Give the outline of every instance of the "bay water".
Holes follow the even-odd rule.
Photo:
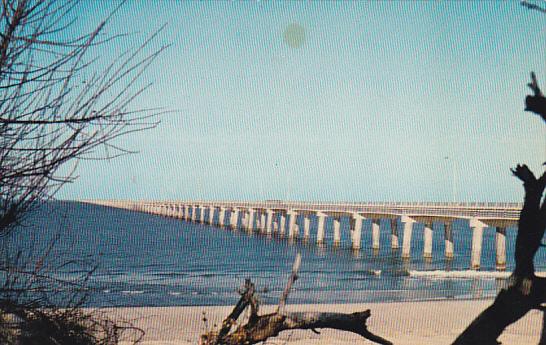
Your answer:
[[[495,272],[495,228],[488,228],[484,230],[482,266],[478,272],[469,270],[472,232],[466,221],[456,221],[453,226],[455,256],[453,260],[444,259],[443,227],[434,224],[433,259],[427,260],[422,259],[423,243],[423,227],[417,224],[413,228],[411,260],[400,260],[400,251],[390,249],[390,224],[382,224],[380,243],[380,250],[375,252],[371,249],[371,223],[365,220],[363,228],[362,249],[356,252],[351,249],[348,219],[342,219],[342,241],[338,247],[332,246],[333,226],[330,219],[326,224],[326,246],[318,247],[315,242],[317,220],[311,218],[311,237],[309,241],[299,239],[292,241],[274,236],[188,222],[177,219],[71,201],[46,202],[26,217],[22,225],[10,235],[1,238],[3,251],[13,253],[20,251],[31,263],[48,254],[41,264],[53,267],[49,274],[64,280],[75,279],[85,274],[86,269],[75,264],[63,264],[71,261],[75,263],[85,262],[87,268],[97,266],[87,283],[89,297],[86,306],[176,306],[199,305],[233,305],[239,298],[238,291],[247,278],[256,284],[262,304],[276,304],[289,276],[296,254],[301,252],[302,262],[298,279],[289,298],[289,303],[348,303],[410,301],[444,299],[463,299],[493,297],[504,283],[508,274]],[[516,228],[508,228],[507,233],[507,272],[513,269],[513,256]],[[536,259],[537,271],[545,271],[546,249],[540,249]]]

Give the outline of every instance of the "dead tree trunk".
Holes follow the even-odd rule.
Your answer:
[[[201,336],[201,345],[231,345],[254,344],[264,341],[268,338],[278,336],[280,332],[293,329],[311,330],[317,333],[316,329],[323,328],[336,329],[355,333],[378,344],[391,345],[393,344],[389,341],[372,333],[367,329],[366,322],[371,315],[370,310],[348,314],[340,313],[296,312],[285,312],[286,300],[293,284],[297,278],[300,261],[299,253],[292,269],[292,273],[282,295],[276,312],[270,314],[258,315],[259,305],[255,295],[255,286],[250,280],[246,280],[244,290],[239,301],[230,314],[223,322],[219,331],[211,331]],[[250,307],[250,316],[248,322],[231,331],[238,318],[247,307]]]
[[[455,341],[453,345],[498,345],[497,339],[507,326],[518,320],[532,309],[540,309],[541,303],[546,302],[546,279],[535,276],[533,259],[540,246],[546,227],[546,202],[540,203],[546,184],[546,172],[538,180],[526,165],[518,165],[512,172],[524,183],[525,193],[524,205],[519,218],[515,255],[516,267],[510,279],[509,288],[501,290],[493,304],[479,315]]]
[[[537,179],[526,165],[519,165],[512,170],[513,174],[523,182],[525,194],[524,203],[518,222],[518,233],[516,238],[515,261],[515,269],[509,281],[509,287],[500,291],[493,304],[480,314],[455,341],[452,345],[498,345],[497,339],[507,326],[517,321],[532,309],[543,309],[540,305],[546,301],[546,279],[535,276],[534,259],[536,252],[541,246],[541,241],[546,229],[546,201],[541,202],[546,185],[546,172]],[[526,109],[539,115],[546,121],[546,99],[540,89],[535,74],[531,72],[531,81],[528,85],[535,95],[525,97]],[[543,339],[544,337],[544,328],[543,324]]]

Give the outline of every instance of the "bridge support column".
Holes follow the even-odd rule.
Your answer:
[[[182,205],[182,220],[183,220],[187,221],[188,219],[188,209],[187,205]]]
[[[351,235],[352,243],[352,247],[355,251],[361,248],[361,244],[362,226],[364,217],[360,215],[355,213],[356,214],[353,214],[351,223],[353,223],[353,229],[351,229],[352,237]]]
[[[497,227],[496,230],[496,267],[497,270],[506,270],[506,228],[502,227]]]
[[[269,209],[267,211],[267,221],[266,230],[267,234],[271,234],[272,232],[272,226],[274,214],[274,211]]]
[[[279,234],[282,236],[284,236],[286,228],[286,213],[282,211],[281,211],[280,215],[279,228]]]
[[[378,219],[373,219],[372,222],[372,249],[375,250],[379,250],[380,248],[380,220]]]
[[[340,222],[340,218],[339,217],[335,217],[333,220],[333,226],[334,230],[333,243],[334,246],[338,246],[340,244],[341,240]]]
[[[307,241],[309,240],[310,236],[310,219],[308,215],[304,215],[304,240]]]
[[[448,222],[444,223],[444,231],[445,253],[445,257],[448,259],[452,259],[454,256],[454,245],[453,241],[452,224],[451,222]]]
[[[196,222],[197,218],[196,206],[194,204],[192,207],[191,217],[191,221],[193,222]]]
[[[399,249],[399,245],[398,228],[398,222],[396,218],[392,219],[391,220],[391,249]]]
[[[318,221],[317,232],[317,244],[320,245],[324,244],[325,221],[327,215],[323,213],[317,212]]]
[[[239,210],[235,208],[236,209],[232,209],[230,215],[230,226],[232,229],[236,229],[238,225],[239,211]]]
[[[487,225],[480,221],[475,218],[470,220],[470,225],[472,229],[473,233],[472,240],[471,263],[471,269],[476,270],[480,268],[483,236],[483,230]]]
[[[177,218],[179,219],[183,219],[184,217],[184,209],[183,205],[179,205],[181,204],[177,205],[178,209],[178,211]]]
[[[406,216],[402,216],[401,220],[403,225],[403,229],[402,252],[402,258],[407,259],[411,257],[411,242],[413,223],[415,223],[415,220],[411,219],[412,218]]]
[[[426,223],[424,227],[423,242],[424,240],[423,249],[423,257],[426,258],[432,258],[433,233],[433,227],[432,223]]]
[[[288,213],[290,217],[289,222],[289,238],[292,238],[297,237],[296,228],[297,213],[296,212],[291,210],[291,211]]]
[[[241,216],[241,228],[246,229],[248,221],[248,212],[243,210]]]
[[[209,225],[214,225],[213,221],[214,219],[215,208],[212,206],[209,207],[208,221]]]
[[[255,210],[253,209],[249,209],[247,214],[246,226],[247,231],[251,232],[253,231],[254,221]]]
[[[218,219],[219,226],[223,227],[225,223],[225,215],[226,209],[225,207],[221,207],[219,213],[219,221]]]
[[[253,228],[255,227],[257,230],[260,229],[260,213],[257,209],[254,214],[254,217]]]
[[[203,224],[205,223],[205,206],[200,206],[200,223]]]
[[[263,233],[266,231],[266,214],[264,210],[261,210],[260,213],[260,232]]]

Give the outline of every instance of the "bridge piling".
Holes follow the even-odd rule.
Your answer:
[[[352,243],[352,247],[355,251],[361,248],[361,244],[362,226],[364,217],[358,214],[353,214],[351,223],[353,223],[352,236],[351,235]]]
[[[215,207],[211,206],[210,205],[209,212],[209,217],[208,222],[209,220],[209,225],[214,225],[214,221]]]
[[[205,206],[200,206],[200,223],[203,224],[205,223]]]
[[[252,232],[253,230],[254,224],[254,220],[255,210],[250,208],[249,210],[248,208],[247,219],[246,228],[248,232]]]
[[[380,249],[380,220],[376,218],[377,219],[372,219],[372,225],[371,223],[372,231],[372,249],[376,251]]]
[[[476,270],[480,268],[483,236],[483,230],[487,225],[474,218],[470,220],[470,225],[472,229],[472,238],[471,261],[471,269]]]
[[[335,216],[333,219],[333,245],[335,246],[339,246],[341,242],[340,220],[340,218],[339,216]]]
[[[284,211],[281,211],[279,217],[280,215],[279,228],[279,233],[282,238],[285,234],[286,226],[286,215]]]
[[[305,215],[304,218],[304,240],[307,241],[309,240],[310,236],[310,219],[308,215]]]
[[[391,249],[398,249],[399,247],[398,228],[397,230],[398,225],[397,220],[398,219],[395,218],[391,219]]]
[[[196,205],[192,205],[191,220],[191,221],[195,223],[197,219]]]
[[[267,234],[271,234],[272,232],[272,224],[274,215],[274,211],[270,209],[268,209],[267,212],[267,221],[266,230]]]
[[[433,258],[432,257],[433,233],[433,226],[432,222],[428,223],[424,223],[424,230],[423,239],[424,243],[423,250],[423,257],[427,259]]]
[[[495,245],[496,249],[496,270],[506,270],[506,227],[496,227]]]
[[[444,225],[444,232],[445,254],[445,258],[450,259],[454,258],[454,247],[453,240],[452,227],[452,223],[450,222],[445,222]]]
[[[326,214],[319,212],[317,212],[318,221],[317,232],[317,237],[316,241],[319,246],[324,244],[324,237],[325,223],[325,219],[327,216]]]
[[[289,238],[294,238],[296,235],[296,222],[297,214],[295,211],[291,210],[289,212],[288,210],[289,219],[288,232]]]
[[[236,229],[238,225],[239,211],[237,208],[233,208],[230,215],[230,226],[232,229]]]
[[[225,219],[226,209],[225,207],[221,207],[220,209],[218,222],[220,227],[223,227],[225,223]]]
[[[405,259],[409,259],[411,256],[411,242],[413,223],[416,221],[409,217],[405,216],[402,217],[403,229],[403,233],[402,254],[402,258]]]
[[[266,231],[266,214],[264,210],[261,210],[260,213],[260,232],[263,233]]]

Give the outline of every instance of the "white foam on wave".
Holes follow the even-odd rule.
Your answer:
[[[142,294],[145,292],[142,290],[124,290],[122,291],[121,292],[121,293],[126,294]]]
[[[442,278],[501,278],[508,279],[513,272],[501,271],[477,271],[473,270],[451,271],[438,270],[428,271],[419,271],[411,270],[408,272],[410,277],[419,277]],[[536,276],[546,276],[546,272],[536,272]]]

